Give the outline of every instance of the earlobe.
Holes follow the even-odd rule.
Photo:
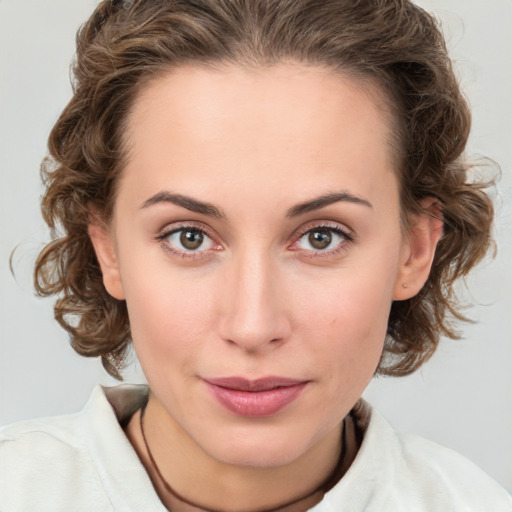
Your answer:
[[[426,198],[421,203],[423,212],[413,216],[409,234],[403,245],[400,265],[394,289],[393,300],[406,300],[411,298],[419,292],[427,280],[431,269],[437,245],[442,235],[443,227],[442,212],[438,202],[432,198]]]
[[[96,254],[97,259],[99,263],[103,277],[103,282],[106,289],[111,296],[119,300],[124,300],[125,298],[115,249],[110,230],[94,217],[88,227],[88,233]]]

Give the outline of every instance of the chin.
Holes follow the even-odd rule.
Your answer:
[[[229,453],[216,451],[209,454],[218,461],[224,464],[241,467],[260,468],[273,468],[285,466],[293,462],[299,458],[302,453],[296,450],[291,451],[287,450],[270,451],[267,447],[264,451],[260,447],[256,449],[244,449],[240,447],[232,446],[227,452]]]
[[[284,466],[293,462],[306,453],[314,444],[314,436],[293,435],[290,429],[271,428],[265,428],[263,432],[254,432],[258,429],[246,429],[229,433],[225,432],[221,435],[210,437],[216,440],[215,444],[203,445],[203,449],[213,458],[222,463],[237,466],[257,468],[267,468]]]

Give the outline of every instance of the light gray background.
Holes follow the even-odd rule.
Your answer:
[[[469,281],[472,301],[478,304],[470,312],[479,323],[465,327],[465,341],[443,343],[434,358],[415,375],[400,379],[376,379],[370,385],[365,395],[397,428],[429,437],[468,456],[510,490],[512,486],[512,108],[512,0],[422,0],[421,5],[436,12],[441,19],[456,66],[473,109],[474,121],[469,153],[491,156],[502,165],[503,176],[498,189],[498,213],[496,231],[499,247],[498,259],[484,264]],[[52,319],[52,300],[34,299],[31,286],[31,265],[47,233],[40,217],[38,204],[41,191],[38,172],[39,162],[44,155],[47,135],[70,95],[68,66],[74,51],[74,33],[96,4],[96,0],[0,0],[0,424],[20,419],[80,410],[95,383],[112,384],[97,361],[80,358],[69,348],[66,336]],[[17,280],[9,273],[8,260],[10,252],[19,243],[19,248],[14,257]],[[134,365],[126,373],[126,381],[142,381],[141,372]]]

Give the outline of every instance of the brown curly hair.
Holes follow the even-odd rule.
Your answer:
[[[377,372],[389,375],[405,375],[415,370],[434,353],[441,336],[456,338],[453,319],[464,319],[454,292],[454,281],[465,274],[485,255],[491,243],[492,203],[484,191],[486,184],[471,182],[463,155],[470,127],[470,113],[455,78],[442,35],[435,18],[407,0],[103,0],[78,33],[72,97],[54,127],[49,138],[49,156],[43,161],[42,174],[46,190],[42,200],[42,213],[52,232],[52,241],[39,253],[34,276],[36,291],[41,296],[57,295],[55,318],[70,333],[74,349],[84,356],[100,356],[107,371],[118,379],[131,338],[126,304],[111,297],[103,286],[101,272],[87,231],[92,208],[107,221],[111,218],[117,184],[125,159],[122,137],[128,114],[142,86],[156,77],[183,63],[234,63],[240,65],[262,66],[287,61],[326,66],[377,85],[387,94],[394,119],[403,217],[419,211],[421,198],[436,198],[444,218],[444,235],[438,246],[429,279],[417,297],[392,304],[383,356]]]

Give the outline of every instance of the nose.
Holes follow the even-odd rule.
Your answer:
[[[285,299],[286,295],[282,285],[282,277],[279,271],[277,263],[272,261],[271,257],[263,255],[259,256],[241,256],[232,261],[224,276],[223,289],[221,293],[223,306],[220,323],[220,335],[225,341],[236,345],[248,352],[253,353],[275,348],[284,343],[289,337],[291,330],[290,320]]]

